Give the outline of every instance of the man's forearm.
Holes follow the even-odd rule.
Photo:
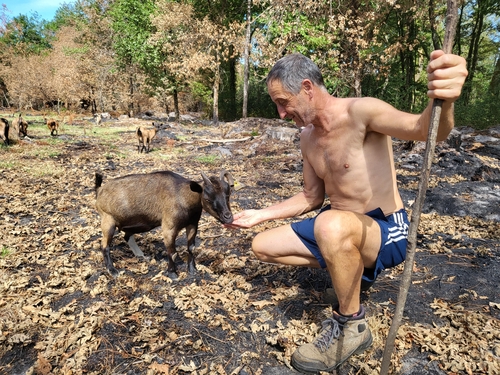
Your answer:
[[[283,219],[295,217],[301,215],[317,208],[322,205],[320,201],[318,205],[318,200],[308,199],[303,192],[301,192],[290,198],[277,204],[261,209],[261,213],[262,217],[266,220]]]
[[[454,126],[454,103],[446,101],[442,101],[442,107],[440,119],[436,141],[441,141],[446,140]],[[420,120],[421,121],[422,135],[422,140],[427,140],[430,126],[430,122],[433,106],[434,100],[431,100],[426,108],[422,113]]]

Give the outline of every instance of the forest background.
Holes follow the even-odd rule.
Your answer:
[[[201,112],[215,123],[249,117],[277,117],[276,109],[266,92],[265,77],[271,66],[284,54],[300,51],[316,62],[322,71],[329,91],[336,96],[375,96],[402,110],[418,112],[427,104],[426,68],[430,52],[440,47],[444,32],[446,1],[438,0],[395,1],[391,0],[351,1],[275,0],[180,0],[78,0],[60,6],[52,20],[44,20],[36,13],[11,16],[5,4],[0,11],[0,106],[19,112],[32,110],[51,111],[64,115],[88,111],[94,113],[108,112],[133,115],[150,110],[160,110],[168,113]],[[500,2],[496,0],[467,0],[460,2],[458,27],[453,52],[466,58],[469,74],[461,97],[456,103],[456,121],[458,126],[470,126],[480,129],[499,124],[500,114]]]

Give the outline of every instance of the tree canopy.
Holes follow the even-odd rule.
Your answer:
[[[419,111],[426,105],[426,66],[431,51],[439,46],[443,37],[446,6],[445,0],[417,0],[413,2],[388,0],[362,1],[262,0],[180,1],[164,0],[78,0],[60,6],[53,20],[43,20],[36,14],[9,17],[5,7],[0,12],[0,86],[3,104],[19,110],[30,108],[41,109],[57,102],[57,110],[78,111],[83,100],[93,112],[116,110],[128,113],[154,108],[162,108],[166,111],[204,111],[209,118],[227,120],[241,115],[275,117],[276,112],[266,93],[264,78],[275,61],[287,53],[300,52],[310,57],[322,69],[329,92],[337,96],[376,96],[404,110]],[[469,74],[463,94],[457,104],[457,124],[479,127],[495,126],[500,110],[496,104],[500,95],[500,4],[493,0],[469,0],[462,3],[454,52],[467,59]]]

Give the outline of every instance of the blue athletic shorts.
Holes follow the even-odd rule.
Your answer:
[[[381,231],[381,247],[376,261],[375,268],[371,269],[364,268],[363,279],[368,282],[373,282],[384,269],[396,266],[405,260],[408,234],[409,220],[404,208],[390,215],[385,216],[381,209],[378,208],[365,214],[373,219],[379,224]],[[320,250],[314,237],[314,224],[316,217],[293,223],[292,222],[291,227],[305,245],[316,258],[322,268],[326,268],[326,264]],[[329,205],[322,208],[320,213],[331,208]]]

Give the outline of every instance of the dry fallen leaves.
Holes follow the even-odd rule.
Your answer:
[[[89,135],[50,146],[46,143],[20,144],[2,152],[2,162],[14,165],[1,171],[0,238],[8,253],[0,257],[0,358],[4,358],[0,370],[10,371],[10,365],[18,363],[21,355],[27,356],[28,374],[53,374],[125,372],[125,368],[149,374],[174,374],[185,372],[196,374],[235,374],[248,365],[256,375],[267,365],[289,366],[290,356],[297,346],[313,339],[331,308],[321,303],[321,290],[305,294],[297,279],[298,270],[259,262],[251,254],[250,245],[253,234],[281,223],[266,223],[249,232],[227,232],[206,216],[202,216],[197,250],[197,277],[189,278],[182,264],[178,281],[165,277],[166,262],[154,258],[149,262],[139,262],[132,257],[121,236],[117,236],[112,254],[116,265],[124,273],[114,281],[105,273],[99,245],[100,231],[94,206],[93,171],[104,170],[109,177],[136,171],[151,171],[167,165],[197,179],[201,168],[217,172],[222,166],[231,171],[245,187],[234,194],[234,210],[268,205],[301,189],[299,154],[294,144],[284,155],[282,144],[257,138],[237,147],[247,152],[237,163],[221,158],[216,166],[196,163],[197,150],[156,144],[161,162],[152,155],[138,155],[126,126],[122,125],[121,156],[114,148]],[[400,370],[402,358],[414,347],[429,353],[446,373],[499,374],[500,322],[483,311],[469,311],[445,300],[436,300],[432,305],[437,317],[435,326],[406,322],[400,329],[393,365]],[[500,228],[497,222],[477,218],[446,216],[432,213],[421,216],[425,239],[431,238],[421,250],[433,255],[451,255],[463,237],[481,240],[500,238]],[[350,361],[361,374],[377,374],[381,350],[391,322],[391,301],[377,305],[368,300],[369,322],[374,338],[373,347]],[[159,232],[142,235],[137,241],[149,256],[163,249]],[[191,131],[202,131],[204,137],[217,138],[217,130],[196,125]],[[419,286],[436,278],[430,269],[417,265],[415,269],[426,274]],[[492,257],[493,247],[479,246],[474,250],[477,256]],[[471,288],[462,290],[466,298],[481,300],[482,295]],[[488,309],[500,309],[500,300],[486,300]],[[386,274],[389,279],[398,277],[403,267],[397,267]],[[442,178],[435,181],[451,183],[459,178]],[[454,282],[454,275],[448,275],[442,282]],[[446,232],[455,242],[438,237]],[[178,247],[181,254],[186,241],[181,239]]]

